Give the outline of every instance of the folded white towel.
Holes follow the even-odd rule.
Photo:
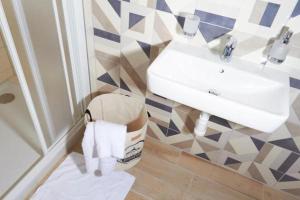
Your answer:
[[[95,137],[97,148],[97,150],[99,158],[113,157],[118,158],[124,158],[125,151],[126,133],[126,129],[127,127],[125,125],[117,124],[109,122],[98,120],[95,123]]]
[[[117,159],[113,157],[108,157],[104,158],[100,158],[100,162],[99,165],[101,172],[102,175],[106,175],[110,174],[114,171],[117,161]]]
[[[100,120],[95,121],[95,137],[97,149],[97,152],[100,159],[100,167],[102,175],[105,175],[110,173],[114,170],[116,163],[116,159],[119,158],[124,158],[125,152],[126,135],[127,131],[126,132],[127,127],[125,125],[117,124]]]
[[[86,128],[82,142],[82,147],[85,161],[86,167],[86,171],[89,173],[94,173],[94,172],[98,167],[99,161],[96,150],[95,136],[94,132],[95,124],[94,122],[89,122],[86,126]]]
[[[127,127],[124,125],[112,123],[104,121],[99,120],[95,122],[90,122],[87,124],[82,143],[82,147],[86,165],[87,172],[92,173],[100,167],[101,173],[104,175],[108,174],[114,170],[116,163],[117,158],[124,158],[125,154],[125,150]]]

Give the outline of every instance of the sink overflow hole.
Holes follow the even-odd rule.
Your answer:
[[[219,71],[220,73],[224,73],[226,71],[224,69],[220,69]]]
[[[208,90],[208,93],[216,96],[219,96],[219,94],[216,90],[212,89]]]

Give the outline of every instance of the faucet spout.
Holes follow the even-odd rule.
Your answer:
[[[233,51],[236,47],[237,46],[237,42],[236,38],[235,38],[232,36],[231,35],[228,39],[227,43],[226,43],[225,47],[221,56],[221,58],[223,61],[230,62],[230,61],[232,57]]]

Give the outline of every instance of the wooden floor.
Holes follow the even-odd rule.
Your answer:
[[[285,193],[272,189],[252,180],[220,167],[211,164],[205,161],[180,151],[173,147],[159,142],[157,140],[147,137],[141,160],[138,165],[127,171],[136,177],[134,185],[125,200],[251,200],[255,199],[264,200],[296,200],[296,198]],[[74,146],[74,151],[81,152],[80,142]]]

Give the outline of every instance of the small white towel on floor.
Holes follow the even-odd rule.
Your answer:
[[[44,184],[40,186],[33,196],[30,198],[33,200],[124,200],[135,180],[135,177],[127,173],[122,171],[118,172],[114,172],[106,176],[97,177],[91,174],[84,174],[85,164],[84,158],[81,154],[75,153],[71,153],[63,162],[50,176]]]
[[[124,125],[112,123],[100,120],[95,121],[97,122],[88,122],[82,143],[83,152],[86,164],[86,168],[88,173],[92,173],[100,167],[101,173],[104,175],[111,173],[114,169],[116,164],[116,159],[124,158],[125,154],[126,132],[127,127]]]

